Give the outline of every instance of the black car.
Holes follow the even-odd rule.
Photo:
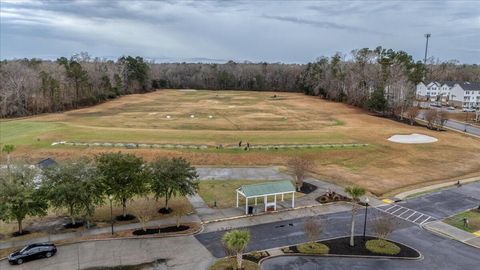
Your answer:
[[[40,258],[48,258],[56,254],[57,250],[56,246],[52,243],[38,243],[32,244],[26,246],[20,250],[16,251],[12,253],[8,256],[8,260],[10,264],[21,264],[27,261],[34,260]]]

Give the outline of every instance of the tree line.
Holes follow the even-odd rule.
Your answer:
[[[124,56],[114,61],[91,57],[86,53],[77,54],[69,58],[62,57],[54,61],[35,59],[5,60],[0,63],[0,117],[17,117],[49,112],[57,112],[80,107],[93,105],[118,96],[135,93],[142,93],[163,88],[181,89],[186,88],[218,90],[239,90],[300,92],[379,111],[403,110],[407,101],[414,99],[414,85],[423,80],[459,80],[480,81],[480,67],[476,65],[462,65],[453,61],[443,63],[430,61],[427,65],[415,60],[405,52],[378,47],[374,49],[365,48],[353,51],[348,54],[337,53],[331,57],[320,57],[316,61],[306,64],[258,63],[230,61],[224,64],[198,63],[158,63],[150,62],[140,57]]]
[[[158,211],[165,213],[170,213],[169,200],[176,196],[193,195],[198,189],[198,185],[196,169],[191,166],[189,162],[182,158],[158,158],[148,164],[141,158],[131,154],[118,153],[102,153],[93,159],[84,158],[66,161],[45,169],[40,172],[38,168],[22,164],[14,164],[0,170],[0,220],[7,222],[15,221],[18,225],[18,235],[24,234],[22,223],[27,216],[45,216],[49,208],[60,209],[66,209],[70,220],[69,226],[76,226],[78,216],[88,222],[92,217],[97,207],[103,205],[106,200],[112,200],[118,203],[122,208],[122,215],[118,216],[116,220],[128,220],[136,217],[127,213],[127,203],[137,197],[153,195],[156,200],[163,198],[165,202],[164,207]],[[139,216],[139,221],[146,220]]]

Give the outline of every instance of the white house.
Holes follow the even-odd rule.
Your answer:
[[[434,101],[447,102],[451,100],[451,90],[456,82],[452,81],[432,81],[428,83],[420,82],[416,87],[416,93],[417,99],[425,100],[430,101]]]
[[[455,84],[451,90],[452,104],[457,107],[470,108],[476,108],[480,107],[480,82],[459,82]]]

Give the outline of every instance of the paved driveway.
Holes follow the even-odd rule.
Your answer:
[[[185,236],[183,237],[177,237],[153,239],[133,240],[119,240],[88,242],[77,244],[63,246],[59,246],[57,255],[51,258],[34,261],[25,263],[19,266],[10,266],[6,260],[0,262],[0,269],[35,270],[75,270],[98,266],[128,265],[154,261],[160,259],[167,259],[166,264],[161,269],[189,270],[198,269],[206,269],[213,259],[209,252],[192,236]]]
[[[436,192],[419,197],[411,199],[398,203],[398,205],[427,214],[437,219],[442,219],[460,212],[480,206],[480,182],[464,185],[459,188],[453,188]]]
[[[288,175],[279,171],[277,167],[234,167],[230,168],[214,167],[198,167],[197,172],[200,180],[280,180],[291,179],[291,176]]]
[[[313,257],[282,256],[266,260],[262,265],[263,270],[318,270],[322,269],[341,270],[349,269],[362,270],[404,270],[408,269],[437,270],[461,270],[478,269],[480,254],[479,250],[456,241],[441,237],[433,234],[415,225],[405,226],[395,231],[390,238],[408,245],[420,251],[424,258],[420,260],[411,261],[407,260],[368,259]]]

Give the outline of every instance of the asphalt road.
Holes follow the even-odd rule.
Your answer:
[[[463,185],[458,188],[453,188],[431,193],[415,198],[406,200],[398,203],[401,206],[427,214],[437,219],[442,219],[460,212],[465,211],[480,206],[480,182]]]
[[[303,231],[303,226],[306,218],[294,219],[270,223],[251,226],[248,227],[251,235],[251,240],[249,245],[247,251],[261,250],[291,245],[306,242],[307,239]],[[330,238],[349,235],[351,216],[351,211],[322,215],[323,227],[322,239]],[[213,232],[199,234],[195,236],[215,257],[220,258],[225,256],[225,251],[221,244],[221,238],[226,231],[217,231]],[[362,209],[356,216],[356,229],[357,233],[363,232],[364,213]],[[385,214],[375,209],[369,209],[370,218]],[[414,224],[403,221],[399,219],[398,226],[400,228],[415,226]]]
[[[466,130],[467,133],[472,134],[478,136],[480,136],[480,127],[469,125],[466,126],[465,123],[451,120],[447,120],[444,125],[447,127],[463,132]],[[417,119],[424,120],[424,112],[421,112],[418,117]],[[471,112],[474,114],[476,113]]]
[[[458,269],[477,269],[480,262],[480,250],[453,240],[436,235],[411,222],[405,221],[390,215],[397,221],[397,229],[391,234],[390,239],[397,241],[415,248],[425,257],[421,260],[358,259],[348,258],[281,256],[266,260],[261,268],[267,270],[293,270],[297,269],[308,270],[324,269],[393,270],[416,269],[436,270],[447,269],[451,270]],[[427,213],[437,218],[442,218],[477,206],[480,202],[480,183],[475,183],[456,188],[437,192],[399,203],[403,206]],[[307,241],[302,229],[305,219],[303,218],[247,227],[251,234],[251,242],[247,251],[268,249],[296,244]],[[349,235],[350,211],[322,216],[324,224],[322,239]],[[223,257],[225,253],[221,244],[221,238],[225,231],[218,231],[196,235],[196,238],[216,257]],[[363,227],[363,218],[364,212],[360,211],[356,218],[356,233],[361,234]],[[375,209],[369,209],[370,219],[386,214]],[[371,233],[367,222],[367,235]]]
[[[472,134],[479,136],[480,136],[480,127],[478,127],[470,125],[464,126],[466,125],[465,124],[460,122],[448,120],[445,124],[446,128],[447,127],[461,131],[465,131],[465,127],[466,127],[466,132]]]

